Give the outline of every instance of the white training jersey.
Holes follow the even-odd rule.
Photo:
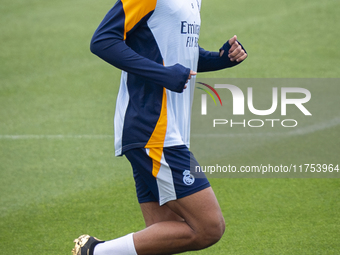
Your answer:
[[[119,93],[117,98],[114,122],[115,132],[115,155],[121,155],[129,149],[141,147],[147,148],[166,147],[178,145],[189,145],[191,110],[195,80],[195,76],[188,82],[186,90],[182,91],[190,70],[196,71],[199,57],[198,41],[201,21],[200,16],[201,0],[119,0],[106,16],[94,35],[94,42],[105,41],[108,53],[114,48],[106,60],[124,71],[122,71]]]

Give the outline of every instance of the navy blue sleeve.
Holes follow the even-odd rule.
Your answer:
[[[114,66],[129,73],[140,76],[152,82],[175,92],[182,92],[190,73],[190,69],[178,64],[166,67],[156,62],[138,54],[128,46],[126,45],[124,36],[126,35],[124,20],[126,15],[120,1],[118,1],[112,9],[107,14],[93,35],[90,46],[91,52],[104,60]],[[148,17],[141,17],[141,19]]]
[[[228,56],[228,52],[231,47],[228,41],[219,49],[221,50],[219,51],[224,50],[224,54],[220,57],[220,53],[218,52],[213,52],[207,51],[200,47],[199,46],[199,51],[198,72],[202,72],[215,71],[235,66],[243,62],[243,61],[239,62],[233,61],[230,60]],[[241,46],[244,51],[246,52],[240,42],[238,42]]]

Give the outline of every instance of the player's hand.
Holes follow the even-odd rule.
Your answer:
[[[232,62],[233,61],[240,62],[247,58],[247,53],[243,50],[241,45],[237,42],[237,36],[235,35],[228,41],[231,48],[229,49],[228,56]],[[220,53],[220,57],[221,56],[224,54],[224,50],[223,49]]]
[[[187,80],[186,83],[188,83],[188,81],[193,77],[191,76],[197,75],[197,72],[190,70],[190,72]],[[185,85],[184,88],[185,90],[187,87],[187,85]]]

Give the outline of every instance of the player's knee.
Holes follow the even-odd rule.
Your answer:
[[[208,247],[216,243],[220,240],[223,235],[225,231],[225,222],[223,217],[220,218],[216,219],[215,219],[210,222],[209,225],[205,226],[203,231],[198,234],[196,239],[195,241],[200,250]]]
[[[204,239],[206,240],[206,243],[207,247],[214,244],[220,240],[223,235],[225,231],[225,222],[223,217],[220,218],[213,223],[212,223],[208,230],[206,231]]]

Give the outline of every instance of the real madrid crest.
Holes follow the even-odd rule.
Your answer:
[[[185,170],[183,173],[184,177],[183,178],[183,182],[187,185],[192,185],[195,181],[195,177],[191,174],[189,170]]]

